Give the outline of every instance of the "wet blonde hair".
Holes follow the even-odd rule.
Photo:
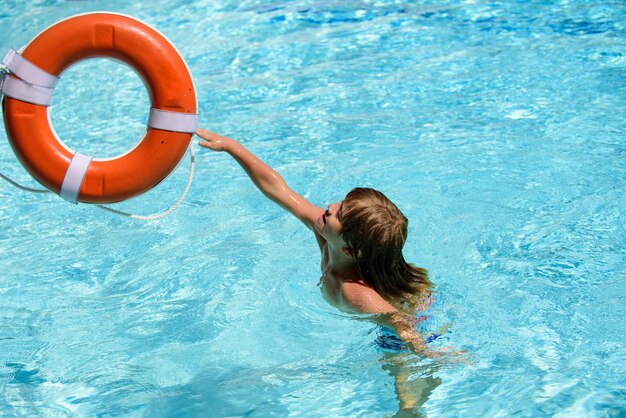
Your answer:
[[[355,188],[346,195],[339,214],[339,219],[342,225],[341,235],[349,248],[358,273],[363,281],[370,285],[385,299],[391,303],[413,306],[432,292],[433,284],[429,279],[427,270],[408,263],[404,259],[402,250],[407,237],[408,221],[395,204],[379,191],[369,188]]]

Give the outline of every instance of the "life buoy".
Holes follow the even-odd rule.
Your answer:
[[[52,89],[55,85],[45,87],[29,84],[16,72],[5,79],[3,109],[6,131],[12,147],[21,163],[34,178],[49,189],[69,200],[91,203],[108,203],[121,201],[145,192],[160,183],[179,163],[189,145],[197,123],[195,90],[189,70],[175,47],[159,32],[142,22],[128,16],[108,13],[90,13],[69,18],[52,25],[37,36],[26,46],[21,55],[26,64],[30,63],[54,79],[71,65],[81,60],[94,57],[106,57],[122,61],[134,69],[146,85],[151,103],[150,119],[145,135],[136,147],[117,157],[106,159],[91,158],[68,149],[56,135],[51,124],[46,100],[20,98],[19,94],[12,95],[11,86],[25,85],[36,98],[38,90]],[[65,186],[76,188],[68,198]]]

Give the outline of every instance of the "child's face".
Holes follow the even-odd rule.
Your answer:
[[[342,225],[338,215],[340,213],[342,202],[337,202],[339,203],[330,204],[324,214],[321,215],[315,223],[315,228],[325,239],[333,244],[346,245],[341,236]]]

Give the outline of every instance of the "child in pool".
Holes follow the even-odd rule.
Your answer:
[[[416,320],[415,311],[426,309],[431,300],[430,293],[433,286],[425,270],[407,263],[401,252],[407,236],[407,219],[396,206],[380,192],[366,188],[357,188],[348,193],[343,201],[329,205],[326,210],[315,206],[290,189],[282,177],[235,140],[199,128],[196,133],[202,140],[198,144],[214,151],[225,151],[239,163],[262,193],[303,222],[314,234],[322,255],[320,285],[325,299],[340,310],[349,313],[372,314],[375,322],[393,329],[407,347],[419,354],[429,357],[440,357],[443,353],[429,350],[424,340],[415,330]]]

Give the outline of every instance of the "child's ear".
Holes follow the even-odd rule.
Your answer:
[[[353,254],[353,252],[351,248],[346,245],[342,247],[342,251],[345,255],[350,256],[354,255]]]

